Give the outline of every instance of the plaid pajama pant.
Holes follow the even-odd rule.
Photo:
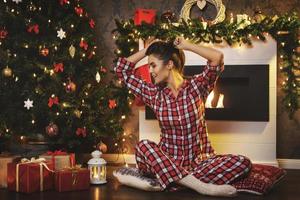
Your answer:
[[[136,146],[135,150],[136,150],[135,154],[138,168],[140,172],[144,175],[151,177],[156,177],[159,183],[163,190],[167,188],[170,184],[175,182],[179,180],[185,176],[191,174],[201,181],[207,183],[211,183],[219,185],[224,184],[230,184],[239,178],[241,178],[247,174],[250,170],[252,165],[250,160],[247,157],[240,155],[227,154],[223,155],[215,155],[199,163],[193,163],[194,168],[187,170],[183,167],[177,164],[175,159],[162,150],[157,144],[149,140],[141,140]]]

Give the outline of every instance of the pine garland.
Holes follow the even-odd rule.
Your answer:
[[[282,89],[285,94],[283,102],[291,120],[294,114],[299,108],[300,84],[300,79],[299,54],[296,50],[300,45],[299,35],[300,23],[297,13],[293,12],[292,14],[287,13],[281,16],[274,15],[273,17],[267,16],[262,20],[241,28],[244,21],[238,22],[231,22],[227,19],[220,23],[214,24],[210,24],[206,26],[202,22],[197,19],[192,19],[187,21],[181,20],[175,23],[173,22],[166,23],[157,18],[155,24],[147,24],[143,22],[141,25],[135,25],[132,19],[126,20],[121,20],[115,19],[117,28],[112,31],[115,42],[118,48],[114,51],[117,56],[128,56],[138,49],[138,39],[144,40],[152,36],[164,40],[172,40],[177,36],[182,36],[196,43],[204,42],[205,43],[221,43],[225,40],[230,46],[243,43],[247,45],[252,45],[252,40],[257,39],[262,41],[266,40],[265,35],[269,34],[277,41],[278,47],[280,71],[287,78],[282,83]]]

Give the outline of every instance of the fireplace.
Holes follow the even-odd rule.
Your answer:
[[[269,65],[225,65],[225,69],[220,76],[213,91],[209,95],[205,103],[206,111],[206,120],[220,120],[243,121],[269,121]],[[184,75],[188,77],[202,72],[204,65],[200,66],[185,66]],[[155,119],[155,115],[151,109],[146,106],[146,120]]]

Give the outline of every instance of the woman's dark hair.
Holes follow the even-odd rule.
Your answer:
[[[146,53],[145,53],[147,56],[152,54],[156,56],[160,59],[164,61],[162,62],[166,65],[170,59],[171,60],[172,60],[176,69],[182,74],[183,74],[183,69],[185,61],[185,56],[183,50],[175,48],[173,44],[174,43],[168,42],[159,41],[151,44],[147,49]]]

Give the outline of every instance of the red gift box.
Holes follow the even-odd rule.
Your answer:
[[[140,67],[136,68],[134,73],[136,73],[134,74],[141,78],[146,82],[150,83],[151,82],[151,78],[149,70],[149,65],[147,64],[145,64]],[[140,106],[144,106],[144,103],[141,98],[137,97],[135,99],[135,105]]]
[[[81,190],[85,190],[89,188],[90,184],[90,173],[89,169],[84,168],[81,168],[77,169],[65,169],[58,171],[55,172],[55,189],[60,192],[68,191]]]
[[[155,22],[156,10],[150,9],[137,9],[135,12],[134,20],[134,24],[137,25],[141,25],[142,21],[143,21],[150,24],[154,24]]]
[[[53,170],[54,166],[52,162],[48,162],[40,160],[41,159],[35,160],[27,160],[22,159],[21,163],[8,163],[7,168],[7,184],[8,190],[13,191],[28,193],[39,191],[43,191],[53,189],[54,183],[54,177]]]

